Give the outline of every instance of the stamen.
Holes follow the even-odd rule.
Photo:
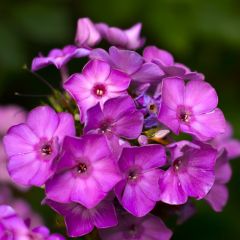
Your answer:
[[[93,91],[94,95],[96,95],[98,97],[103,97],[106,93],[106,89],[105,85],[101,84],[97,84],[93,87]]]
[[[80,163],[77,167],[77,172],[80,174],[85,173],[87,170],[87,165],[84,163]]]
[[[52,152],[52,148],[50,144],[47,143],[43,145],[41,149],[41,153],[44,155],[50,155]]]

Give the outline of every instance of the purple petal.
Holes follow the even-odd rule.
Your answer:
[[[126,184],[126,185],[122,194],[123,195],[117,195],[118,198],[123,207],[129,212],[135,216],[140,217],[142,217],[151,211],[154,207],[156,203],[156,202],[149,199],[142,191],[140,187],[136,185]],[[117,183],[116,189],[118,188],[118,184]],[[116,190],[117,194],[118,190]]]
[[[110,43],[115,46],[120,46],[124,47],[126,46],[128,42],[128,38],[124,31],[118,28],[114,27],[109,27],[111,28],[108,28],[107,34],[107,38],[109,42]]]
[[[144,57],[146,61],[150,62],[155,59],[161,60],[164,65],[169,66],[174,64],[174,60],[172,55],[168,52],[164,50],[158,48],[154,46],[149,46],[144,49],[143,56]]]
[[[109,54],[111,58],[111,60],[116,68],[130,75],[134,73],[140,68],[143,63],[143,58],[137,53],[133,51],[125,50],[121,50],[115,47],[111,47],[109,50]]]
[[[98,43],[100,42],[101,38],[100,34],[97,30],[92,22],[89,18],[80,18],[78,21],[77,26],[77,30],[75,38],[75,41],[78,46],[87,46],[92,47]]]
[[[222,184],[214,184],[214,185],[208,194],[205,198],[205,199],[216,212],[221,212],[227,203],[229,195],[228,190],[226,186]]]
[[[152,63],[144,63],[140,69],[131,76],[132,78],[133,79],[138,82],[143,82],[143,83],[155,81],[162,79],[162,77],[164,74],[164,73],[156,64]]]
[[[166,171],[164,175],[160,178],[159,183],[159,185],[161,193],[161,201],[163,201],[165,203],[173,205],[178,205],[186,203],[188,198],[187,194],[182,187],[182,186],[178,177],[178,176],[173,169],[174,168],[170,168],[170,169]]]
[[[59,119],[57,114],[51,107],[47,106],[42,106],[34,109],[30,112],[27,118],[27,124],[37,136],[41,138],[41,137],[45,138],[50,139],[52,138],[57,128],[59,123]]]
[[[167,78],[163,79],[162,88],[162,100],[166,106],[167,105],[170,109],[175,110],[176,110],[179,105],[184,105],[184,97],[185,87],[184,82],[182,79],[178,78],[170,77],[172,78]]]
[[[128,49],[136,49],[142,47],[146,39],[140,38],[141,28],[142,30],[142,24],[140,23],[138,23],[136,24],[130,28],[126,30],[125,29],[125,33],[128,39],[127,46]]]
[[[65,136],[74,136],[76,133],[74,119],[72,115],[68,113],[65,113],[61,112],[63,113],[58,113],[59,121],[58,126],[56,130],[54,135],[57,136],[58,136],[59,142],[62,143]]]
[[[185,97],[185,105],[191,107],[192,107],[193,112],[196,114],[200,114],[210,112],[217,106],[218,102],[218,98],[217,94],[215,90],[211,85],[204,81],[190,81],[186,84]]]
[[[176,114],[177,116],[176,111],[173,110],[168,107],[165,103],[166,102],[162,102],[160,109],[160,111],[158,117],[159,122],[160,122],[172,130],[174,133],[178,135],[179,133],[180,128],[180,124],[179,119],[178,121]]]
[[[213,111],[209,113],[195,116],[195,119],[191,124],[192,133],[198,137],[201,140],[205,141],[215,137],[219,134],[224,133],[226,124],[224,116],[221,110],[217,108]]]

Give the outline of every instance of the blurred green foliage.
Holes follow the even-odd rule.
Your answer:
[[[24,64],[30,65],[33,57],[39,52],[47,53],[52,47],[61,47],[66,44],[73,43],[77,18],[88,16],[97,22],[105,21],[110,25],[126,28],[137,22],[143,22],[143,35],[147,37],[147,44],[154,44],[166,49],[173,53],[178,61],[184,63],[192,68],[204,73],[208,81],[215,86],[219,94],[220,104],[230,122],[234,125],[236,136],[240,138],[240,17],[240,1],[236,0],[136,0],[124,0],[118,1],[108,0],[1,0],[0,5],[0,92],[1,104],[12,103],[20,104],[29,109],[35,106],[40,102],[41,98],[16,97],[13,92],[20,92],[26,94],[47,94],[51,91],[39,81],[21,69]],[[236,240],[240,239],[240,164],[239,160],[232,161],[234,168],[233,179],[230,184],[230,202],[222,214],[216,214],[204,203],[199,204],[199,212],[195,217],[182,226],[176,228],[174,239],[201,239]],[[48,224],[53,225],[54,214],[46,207],[40,207],[40,201],[44,194],[34,188],[27,197],[38,211],[44,215]],[[57,71],[51,67],[41,72],[53,85],[58,86],[60,81]],[[76,71],[80,71],[80,63],[77,59],[73,67]]]

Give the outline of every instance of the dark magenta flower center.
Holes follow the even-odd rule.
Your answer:
[[[50,155],[52,152],[52,148],[51,144],[48,143],[44,144],[41,148],[41,153],[44,155]]]
[[[104,84],[99,84],[101,83],[97,84],[93,87],[93,94],[96,96],[101,98],[102,97],[106,94],[106,88]]]
[[[113,121],[112,119],[106,118],[108,119],[104,119],[100,124],[100,129],[102,133],[110,132],[112,127]]]
[[[174,170],[178,171],[180,169],[182,162],[182,160],[180,159],[176,159],[173,164]]]
[[[77,172],[80,174],[85,173],[87,170],[88,169],[86,164],[84,163],[79,163],[77,167]]]
[[[180,107],[177,112],[177,116],[180,121],[185,123],[189,123],[190,122],[192,118],[192,114],[190,110],[189,110],[184,107]]]
[[[137,180],[139,176],[139,175],[137,171],[138,170],[131,170],[128,175],[128,179],[132,181]]]

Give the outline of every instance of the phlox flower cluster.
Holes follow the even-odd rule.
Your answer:
[[[35,186],[45,188],[45,198],[43,202],[64,218],[68,236],[77,237],[88,234],[97,228],[102,239],[169,240],[173,233],[162,220],[158,210],[163,208],[171,215],[173,211],[173,206],[177,208],[178,222],[182,222],[193,214],[195,200],[204,200],[216,211],[221,211],[228,201],[228,192],[226,184],[231,179],[231,169],[229,160],[240,155],[240,141],[233,139],[231,125],[225,121],[224,114],[218,106],[218,96],[216,90],[205,79],[204,75],[191,69],[175,60],[171,53],[155,46],[147,46],[141,51],[135,51],[144,46],[145,40],[141,35],[141,23],[125,30],[102,23],[95,23],[86,17],[78,20],[75,44],[66,46],[62,49],[53,49],[46,57],[41,54],[32,60],[32,72],[53,64],[62,74],[62,83],[63,93],[58,94],[55,103],[64,100],[64,104],[60,104],[61,112],[55,104],[38,106],[28,113],[25,121],[10,128],[2,140],[8,157],[7,168],[12,180],[17,184],[28,187]],[[74,58],[82,58],[86,60],[85,66],[76,73],[69,74],[67,70],[68,62]],[[104,40],[111,44],[109,49],[102,49],[100,43]],[[5,206],[7,213],[13,211]]]

